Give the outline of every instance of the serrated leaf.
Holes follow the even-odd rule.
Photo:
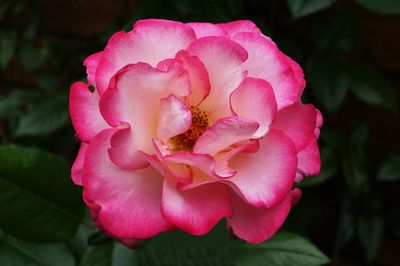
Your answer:
[[[371,65],[363,64],[352,64],[348,69],[348,75],[350,82],[350,88],[353,93],[361,100],[369,104],[373,105],[382,106],[394,112],[398,111],[397,110],[397,98],[396,93],[392,85],[382,75],[376,68]]]
[[[332,113],[336,112],[343,101],[346,95],[349,83],[347,75],[345,63],[341,61],[339,56],[334,54],[329,55],[323,55],[310,57],[306,65],[306,71],[311,91],[315,97],[323,106],[327,111]]]
[[[118,243],[114,241],[108,243],[102,244],[95,247],[89,247],[83,256],[78,266],[94,266],[92,265],[101,266],[132,266],[139,265],[136,257],[137,251],[129,249]]]
[[[396,181],[400,179],[400,155],[395,155],[386,160],[385,162],[379,171],[378,176],[378,180],[383,181]]]
[[[73,254],[66,244],[61,243],[51,244],[39,244],[22,241],[9,236],[4,235],[0,237],[0,265],[5,266],[55,266],[53,265],[62,266],[75,266],[75,259]]]
[[[51,133],[65,125],[69,119],[67,99],[65,95],[61,95],[42,102],[31,110],[25,115],[21,117],[15,132],[15,136],[19,137],[24,136],[36,136],[45,135]]]
[[[11,146],[2,146],[0,149],[0,207],[0,229],[9,234],[28,241],[43,242],[60,241],[67,240],[74,235],[82,219],[83,208],[80,189],[73,185],[70,179],[70,175],[69,170],[64,162],[51,154],[40,150]]]
[[[296,18],[302,17],[316,12],[326,8],[330,6],[335,0],[287,0],[287,2],[291,11],[292,15]]]
[[[368,10],[376,13],[385,14],[400,14],[400,1],[396,0],[378,0],[380,1],[374,0],[356,0],[356,2],[364,8]]]
[[[255,245],[245,245],[240,247],[236,254],[234,266],[263,266],[267,265],[282,266],[292,265],[301,266],[310,266],[321,265],[331,262],[319,249],[306,239],[298,235],[287,232],[278,232],[272,238],[261,244]]]

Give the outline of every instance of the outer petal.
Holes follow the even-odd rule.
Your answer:
[[[88,145],[87,143],[82,142],[76,159],[75,160],[72,166],[71,173],[71,177],[74,183],[78,185],[82,185],[82,173],[83,169],[84,161],[85,156]]]
[[[103,51],[102,51],[91,55],[84,60],[83,64],[86,68],[87,76],[88,83],[91,85],[96,85],[95,78],[95,74],[100,60],[101,60],[103,53]]]
[[[106,89],[111,79],[117,71],[126,65],[141,62],[145,62],[155,66],[162,60],[168,58],[173,58],[177,51],[185,48],[196,39],[193,29],[187,25],[179,22],[157,19],[138,20],[134,25],[134,30],[128,33],[122,32],[115,33],[110,39],[104,51],[104,54],[98,66],[96,73],[96,81],[99,91],[102,92]]]
[[[305,82],[303,78],[303,73],[300,67],[296,63],[281,52],[273,42],[264,36],[253,33],[239,33],[232,38],[245,48],[249,54],[249,58],[244,64],[243,68],[248,71],[248,76],[253,77],[261,78],[269,82],[274,90],[278,106],[278,110],[300,100],[299,98],[305,86]]]
[[[224,149],[237,142],[252,138],[252,137],[259,127],[258,123],[253,121],[241,118],[235,117],[229,117],[227,118],[223,118],[217,121],[202,134],[197,141],[193,149],[193,153],[214,155],[220,151]]]
[[[98,215],[99,222],[105,230],[115,237],[126,238],[145,239],[153,236],[163,231],[175,228],[162,217],[161,212],[162,177],[152,166],[142,170],[128,171],[118,168],[109,160],[107,151],[111,137],[115,131],[114,129],[107,129],[98,134],[92,141],[89,146],[87,152],[84,165],[83,185],[85,193],[85,197],[94,204],[99,206]]]
[[[227,36],[227,34],[223,28],[223,27],[211,23],[201,22],[191,22],[185,24],[188,25],[195,31],[197,39],[204,37],[211,36]]]
[[[195,55],[201,60],[207,69],[211,85],[211,90],[209,95],[201,104],[201,109],[208,111],[208,117],[211,123],[222,117],[230,116],[229,97],[231,93],[241,82],[244,77],[241,66],[247,58],[247,52],[237,43],[225,37],[204,37],[194,42],[186,49],[190,54]]]
[[[233,215],[231,219],[228,219],[228,226],[232,227],[233,234],[243,239],[252,244],[260,243],[271,237],[281,226],[285,220],[291,208],[291,195],[288,193],[284,199],[279,203],[271,208],[263,207],[258,208],[248,204],[234,193],[232,193],[232,201]]]
[[[295,145],[298,152],[299,152],[306,148],[310,141],[314,139],[315,137],[314,133],[316,125],[316,116],[317,112],[314,106],[310,104],[304,105],[297,103],[283,109],[279,111],[271,127],[282,130],[285,134],[291,138]]]
[[[261,32],[258,28],[252,21],[248,20],[237,20],[239,21],[234,21],[227,23],[216,24],[220,27],[232,37],[238,33],[243,32],[249,32],[259,34],[261,34]]]
[[[320,154],[318,146],[317,139],[315,138],[310,141],[310,142],[305,149],[298,153],[297,158],[298,156],[298,170],[301,174],[306,176],[319,174],[321,165]]]
[[[109,127],[102,117],[100,113],[99,106],[99,101],[100,97],[97,90],[95,90],[92,92],[89,90],[88,85],[82,82],[76,82],[71,85],[69,106],[71,118],[74,127],[79,139],[83,141],[88,142],[98,133],[105,128]]]
[[[202,235],[209,232],[221,218],[232,215],[231,202],[230,196],[226,186],[219,183],[209,184],[186,191],[182,191],[178,190],[176,181],[167,177],[164,182],[162,201],[162,212],[164,217],[169,221],[178,227],[187,232],[194,235]]]
[[[138,150],[140,145],[137,143],[137,139],[134,131],[128,124],[127,127],[120,129],[114,133],[110,141],[111,146],[108,150],[109,156],[111,161],[118,166],[125,169],[130,170],[141,169],[147,167],[149,163],[144,153]]]
[[[269,126],[275,117],[277,108],[277,106],[273,90],[269,83],[262,79],[246,78],[236,90],[231,94],[230,101],[231,106],[234,112],[240,117],[253,120],[259,123],[260,126],[254,135],[254,138],[259,138],[266,134],[269,128]]]
[[[209,95],[211,87],[208,73],[203,63],[199,59],[198,57],[193,55],[189,55],[184,49],[176,54],[176,58],[182,61],[184,68],[188,71],[190,79],[191,89],[191,94],[189,98],[189,104],[196,106],[205,98]]]
[[[160,100],[168,96],[172,93],[178,96],[185,96],[190,94],[189,82],[187,72],[178,64],[172,64],[169,70],[165,72],[156,69],[145,63],[139,63],[127,66],[119,72],[116,77],[115,88],[109,88],[104,94],[100,103],[101,112],[107,121],[113,126],[117,126],[123,122],[129,123],[134,131],[136,148],[149,154],[153,154],[152,138],[156,137],[158,117],[160,105]]]
[[[165,143],[172,137],[180,134],[186,132],[190,128],[192,120],[192,115],[189,109],[177,98],[172,94],[165,98],[161,99],[160,104],[160,111],[157,132],[158,137]]]
[[[266,206],[271,207],[283,200],[290,191],[292,187],[296,173],[297,163],[296,150],[291,140],[284,134],[278,130],[271,129],[265,137],[259,140],[260,144],[260,149],[255,153],[241,153],[237,155],[230,160],[230,164],[232,168],[237,170],[237,175],[223,181],[230,185],[240,195],[250,204],[256,207]]]

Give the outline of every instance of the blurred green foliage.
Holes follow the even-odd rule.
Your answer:
[[[69,180],[69,169],[78,147],[68,115],[68,86],[73,81],[85,78],[81,61],[87,56],[103,48],[111,34],[120,29],[130,30],[134,21],[141,18],[156,17],[185,21],[199,21],[222,22],[238,19],[251,19],[287,53],[303,66],[308,84],[302,100],[312,102],[320,108],[325,118],[320,140],[322,165],[321,173],[298,184],[304,190],[303,199],[288,218],[283,228],[313,238],[337,265],[354,250],[362,249],[363,258],[357,258],[359,263],[374,263],[385,236],[400,238],[400,203],[391,201],[385,194],[386,185],[400,185],[400,154],[394,154],[379,159],[371,150],[369,143],[376,140],[380,146],[397,145],[381,140],[370,139],[371,131],[381,125],[366,125],[364,120],[352,121],[350,130],[341,128],[341,123],[329,123],[343,118],[343,112],[358,112],[345,106],[359,101],[371,113],[378,111],[398,124],[398,94],[386,74],[371,62],[352,56],[360,28],[359,13],[368,11],[384,15],[400,14],[400,0],[357,0],[349,7],[334,0],[247,0],[205,0],[201,1],[179,0],[142,0],[127,17],[117,21],[100,35],[83,45],[72,45],[61,36],[47,31],[41,19],[46,15],[35,1],[17,0],[12,1],[0,1],[0,69],[5,72],[17,64],[25,70],[20,73],[33,77],[34,85],[5,83],[6,89],[0,96],[0,174],[0,265],[229,265],[320,265],[330,261],[318,249],[307,240],[294,233],[280,232],[268,242],[255,246],[248,246],[226,234],[222,224],[210,234],[201,238],[192,237],[179,232],[164,234],[140,245],[137,251],[131,251],[95,230],[91,220],[84,214],[80,190]],[[26,28],[3,27],[2,20],[25,15],[29,22]],[[325,242],[314,232],[321,228],[329,240]],[[301,25],[301,39],[291,25]],[[315,226],[315,222],[322,220],[331,223]],[[83,6],[87,1],[82,0],[76,2]]]

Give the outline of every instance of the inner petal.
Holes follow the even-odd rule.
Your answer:
[[[169,139],[168,143],[171,148],[174,152],[181,151],[191,151],[193,148],[197,140],[206,130],[208,128],[209,122],[207,113],[195,106],[190,106],[190,110],[192,114],[192,123],[190,128],[185,132]]]

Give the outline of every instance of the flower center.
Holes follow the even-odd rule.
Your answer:
[[[191,106],[190,108],[192,115],[192,123],[190,129],[184,133],[173,137],[168,141],[174,152],[181,151],[188,151],[192,150],[193,146],[194,146],[197,140],[204,132],[208,126],[208,119],[207,115],[205,111],[201,111],[198,107]]]

